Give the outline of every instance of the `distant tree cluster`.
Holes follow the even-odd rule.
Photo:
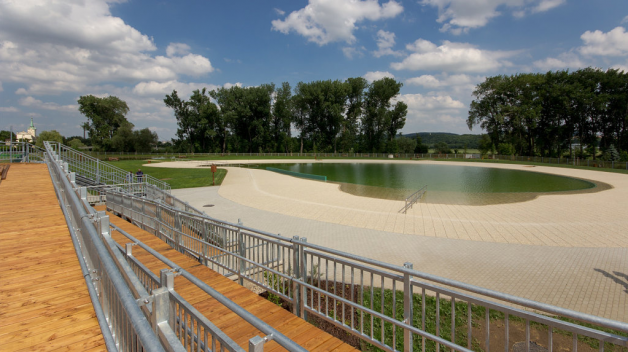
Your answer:
[[[89,135],[89,143],[95,151],[141,152],[149,152],[158,144],[158,135],[147,128],[140,130],[133,130],[134,125],[128,121],[125,117],[129,110],[128,106],[125,102],[114,96],[110,96],[101,98],[91,95],[81,96],[78,101],[80,112],[87,117],[88,121],[82,125]],[[85,139],[78,136],[67,141],[74,149],[82,147],[85,143]]]
[[[519,74],[511,76],[499,76],[489,77],[475,88],[467,122],[469,129],[479,126],[488,133],[480,143],[480,150],[489,149],[501,154],[552,156],[561,156],[568,152],[570,156],[587,157],[596,157],[598,147],[607,155],[615,155],[614,150],[619,154],[628,152],[628,74],[622,71],[611,69],[605,71],[593,68],[587,68],[572,72],[564,71],[548,72],[544,74]]]
[[[188,152],[304,152],[308,151],[321,152],[398,152],[399,146],[395,137],[405,123],[407,112],[406,104],[396,100],[402,84],[389,77],[369,83],[364,78],[350,78],[343,82],[336,80],[300,82],[293,91],[287,81],[278,88],[273,84],[265,84],[255,87],[242,87],[236,86],[209,91],[205,89],[195,90],[189,100],[181,99],[176,90],[164,98],[165,105],[172,108],[178,124],[177,137],[174,141],[176,149]],[[292,137],[292,131],[296,131],[297,135]]]

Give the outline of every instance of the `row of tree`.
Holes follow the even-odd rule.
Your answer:
[[[307,151],[328,152],[396,152],[399,148],[396,139],[397,132],[404,126],[407,113],[407,104],[395,100],[403,84],[388,77],[369,83],[363,78],[350,78],[345,81],[333,80],[298,83],[293,91],[286,81],[277,89],[274,84],[264,84],[254,87],[243,87],[235,86],[209,91],[205,89],[194,91],[188,101],[180,98],[176,90],[164,98],[165,105],[172,108],[178,124],[177,137],[174,141],[177,149],[193,152],[303,152]],[[293,131],[297,132],[297,136],[292,136]]]
[[[479,125],[489,135],[481,144],[484,149],[490,139],[490,149],[497,152],[521,155],[560,156],[567,154],[579,157],[596,156],[598,148],[605,151],[613,146],[621,151],[628,151],[628,73],[613,68],[606,71],[594,68],[585,68],[573,72],[565,71],[548,72],[544,74],[520,74],[509,76],[501,75],[488,78],[475,88],[467,122],[469,129]]]
[[[91,95],[81,96],[78,101],[80,112],[87,117],[87,122],[82,125],[83,129],[89,133],[89,143],[95,151],[140,152],[150,152],[158,145],[158,136],[156,132],[151,131],[147,128],[139,130],[134,130],[134,125],[126,119],[126,115],[130,109],[125,102],[114,96],[110,96],[101,98]],[[80,145],[76,141],[74,144],[80,147],[83,143],[79,139]]]

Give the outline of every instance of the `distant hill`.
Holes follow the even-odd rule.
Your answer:
[[[460,135],[458,134],[442,132],[418,132],[414,133],[404,134],[403,137],[416,138],[417,133],[421,138],[423,144],[427,144],[431,149],[436,143],[443,142],[447,143],[450,148],[455,149],[463,149],[466,143],[468,149],[479,149],[479,141],[482,135],[466,134]]]

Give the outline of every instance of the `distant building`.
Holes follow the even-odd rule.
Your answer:
[[[34,126],[33,122],[33,118],[31,118],[31,122],[29,127],[27,131],[24,131],[16,133],[16,137],[18,141],[21,140],[28,140],[28,142],[34,142],[37,136],[36,132],[36,128]]]

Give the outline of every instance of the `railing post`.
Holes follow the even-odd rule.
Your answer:
[[[239,266],[238,270],[239,284],[243,286],[243,273],[245,270],[245,259],[244,261],[245,253],[245,246],[244,241],[243,234],[240,228],[237,229],[238,245],[238,253],[241,258],[239,258]]]
[[[153,297],[151,319],[151,325],[152,325],[156,335],[160,337],[160,329],[159,325],[163,323],[169,323],[169,313],[170,309],[169,298],[169,292],[168,288],[164,287],[160,287],[160,288],[153,290]]]
[[[170,290],[174,289],[174,274],[171,270],[167,269],[162,269],[160,272],[160,287],[163,288]]]
[[[305,255],[304,250],[305,246],[301,244],[299,246],[299,256],[300,264],[299,262],[300,274],[300,279],[305,282],[307,282],[307,259]],[[299,304],[300,304],[299,308],[301,312],[301,317],[305,320],[307,320],[307,314],[305,309],[305,305],[307,301],[307,288],[304,286],[300,286],[300,300]],[[302,243],[306,243],[308,238],[303,237],[299,239]]]
[[[301,305],[300,298],[301,298],[299,293],[300,289],[299,283],[298,283],[300,271],[299,266],[300,262],[299,257],[300,248],[299,240],[299,236],[293,236],[292,244],[293,246],[293,250],[292,267],[293,271],[292,276],[293,277],[292,284],[293,313],[296,317],[301,317],[300,307]]]
[[[255,336],[249,340],[249,347],[248,351],[251,352],[263,352],[265,340],[259,336]]]
[[[408,325],[413,326],[413,290],[411,281],[412,277],[410,274],[406,273],[404,275],[404,322]],[[404,352],[409,352],[413,351],[413,339],[412,332],[407,329],[404,329]],[[408,262],[404,263],[404,267],[408,269],[413,269],[413,264]]]

